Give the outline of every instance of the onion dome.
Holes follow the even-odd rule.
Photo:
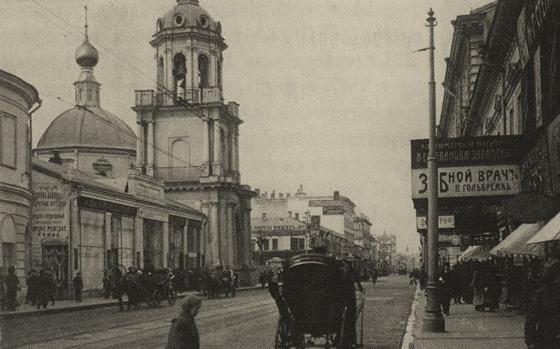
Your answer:
[[[96,66],[98,62],[99,58],[99,54],[97,49],[91,45],[87,36],[84,41],[78,48],[75,55],[76,61],[82,68],[92,68]]]
[[[158,19],[157,26],[157,31],[159,32],[166,29],[173,29],[193,27],[197,27],[203,29],[220,32],[221,30],[220,23],[213,20],[210,16],[207,11],[200,7],[198,0],[177,0],[177,5],[172,10],[168,12],[162,17]]]

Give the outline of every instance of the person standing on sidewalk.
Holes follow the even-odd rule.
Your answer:
[[[198,330],[194,319],[198,313],[202,304],[202,299],[195,296],[191,296],[181,305],[181,313],[179,317],[172,320],[172,324],[169,332],[167,346],[166,344],[166,349],[200,349],[200,342]]]
[[[41,309],[41,305],[45,310],[47,307],[48,301],[50,297],[50,284],[47,276],[44,270],[40,270],[38,278],[36,281],[36,301],[37,309]]]
[[[73,280],[73,284],[75,292],[75,301],[78,302],[82,302],[82,298],[83,282],[80,271],[79,273],[78,271],[76,274],[76,276]]]
[[[6,309],[10,311],[15,311],[17,304],[17,293],[19,286],[19,280],[15,273],[15,266],[8,266],[8,273],[6,277],[4,282],[6,287]]]
[[[529,349],[556,349],[560,348],[560,261],[554,260],[547,266],[543,280],[543,287],[537,291],[529,307],[524,327],[525,333],[525,341]]]

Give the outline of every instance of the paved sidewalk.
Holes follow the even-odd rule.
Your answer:
[[[411,348],[416,349],[445,349],[450,348],[471,349],[527,349],[524,339],[523,328],[525,316],[510,310],[501,309],[493,313],[487,311],[483,312],[475,311],[472,304],[451,305],[450,316],[445,316],[445,333],[426,333],[422,332],[423,319],[425,314],[426,298],[422,291],[418,298],[413,334],[414,338]]]
[[[33,316],[38,316],[48,314],[53,314],[98,308],[109,307],[117,307],[118,301],[114,299],[107,299],[100,297],[94,297],[90,298],[84,298],[82,302],[78,303],[73,300],[64,300],[56,301],[53,307],[49,301],[46,309],[37,309],[37,307],[29,304],[22,304],[14,311],[6,311],[0,310],[0,319],[6,319]],[[180,299],[192,294],[201,295],[198,291],[190,291],[188,292],[183,292],[178,294],[178,298]],[[236,290],[239,292],[256,289],[260,289],[260,286],[255,286],[253,287],[241,287]]]

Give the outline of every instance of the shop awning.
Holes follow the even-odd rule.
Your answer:
[[[514,231],[489,252],[492,254],[503,254],[526,255],[540,256],[543,254],[540,246],[532,244],[530,246],[526,243],[538,233],[542,225],[541,223],[533,223],[529,224],[522,224]]]
[[[557,240],[560,240],[560,213],[553,218],[545,225],[540,230],[534,237],[527,242],[529,244],[533,244],[540,243]]]
[[[490,247],[488,246],[469,246],[463,253],[459,258],[461,260],[485,260],[491,256],[490,253]]]

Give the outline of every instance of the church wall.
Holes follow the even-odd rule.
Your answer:
[[[203,142],[202,133],[203,128],[202,121],[197,117],[186,116],[182,113],[173,114],[169,117],[159,118],[154,127],[156,147],[164,151],[155,150],[155,166],[159,168],[172,167],[186,167],[190,162],[190,166],[202,166],[203,161],[202,156],[202,146]],[[182,157],[175,155],[172,160],[170,154],[174,153],[172,148],[173,142],[180,140],[186,141],[189,146],[190,157],[183,163],[174,157]]]

